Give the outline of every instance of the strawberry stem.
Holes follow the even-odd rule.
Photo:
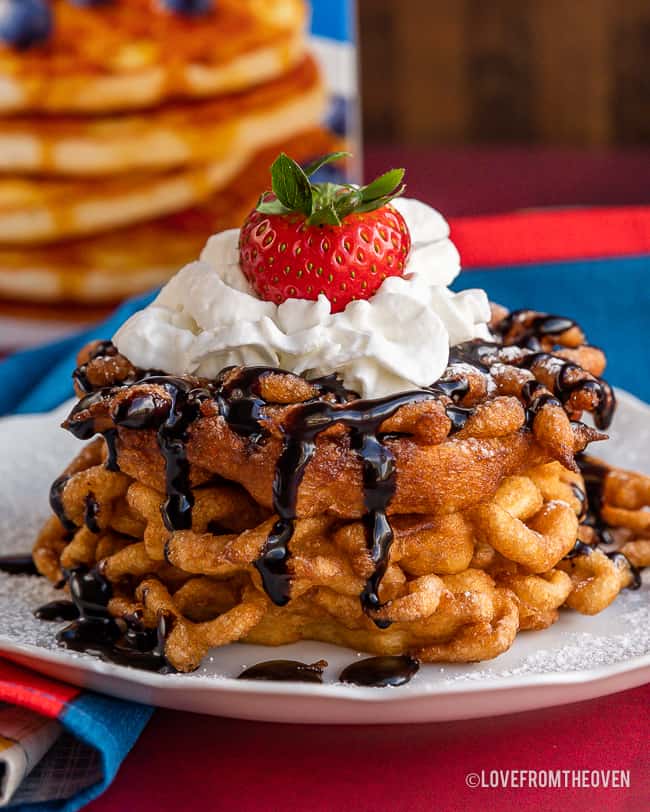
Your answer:
[[[395,197],[402,194],[405,188],[403,181],[405,172],[403,168],[389,170],[376,178],[368,184],[360,187],[350,184],[312,183],[309,178],[324,165],[350,156],[348,152],[333,152],[318,159],[303,169],[297,162],[284,153],[280,154],[271,167],[272,193],[266,192],[261,195],[256,208],[260,212],[270,214],[287,214],[297,212],[304,215],[308,225],[340,225],[343,219],[350,214],[368,212],[382,207]]]

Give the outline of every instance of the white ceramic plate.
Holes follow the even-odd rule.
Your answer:
[[[552,628],[539,632],[521,634],[509,652],[490,662],[468,665],[424,665],[409,684],[396,688],[364,688],[335,682],[342,668],[364,654],[315,642],[301,643],[274,649],[237,644],[213,651],[198,672],[190,675],[158,675],[106,663],[93,657],[58,648],[53,637],[61,625],[35,620],[32,615],[33,608],[60,595],[41,578],[0,574],[0,652],[18,662],[71,683],[121,697],[173,708],[248,719],[290,722],[333,723],[389,723],[459,719],[502,714],[589,699],[637,686],[650,680],[650,579],[646,573],[641,591],[624,591],[613,605],[596,617],[585,617],[567,610]],[[48,513],[47,498],[49,484],[79,448],[78,442],[57,427],[67,410],[67,406],[47,415],[8,418],[0,421],[0,553],[29,550],[38,527]],[[619,408],[611,441],[598,445],[598,454],[613,462],[650,473],[650,407],[627,394],[619,393]],[[276,657],[311,662],[325,657],[329,664],[323,685],[234,680],[243,668]]]

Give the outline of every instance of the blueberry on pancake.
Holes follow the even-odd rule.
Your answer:
[[[52,28],[52,16],[50,8],[46,0],[0,0],[0,41],[18,49],[25,49],[48,40]]]
[[[189,16],[197,16],[211,11],[214,5],[213,0],[161,0],[161,5],[167,10],[172,12]]]

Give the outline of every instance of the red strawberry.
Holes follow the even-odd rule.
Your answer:
[[[402,275],[411,245],[408,229],[402,215],[388,202],[403,191],[402,181],[404,170],[391,170],[364,187],[310,182],[309,176],[325,163],[342,157],[346,153],[332,153],[304,169],[282,153],[271,168],[273,194],[263,194],[257,207],[246,219],[240,234],[240,267],[259,297],[279,304],[289,298],[316,300],[321,292],[330,300],[332,312],[342,311],[352,300],[371,298],[386,277]]]

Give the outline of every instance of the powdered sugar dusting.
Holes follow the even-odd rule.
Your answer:
[[[514,345],[509,346],[505,346],[500,349],[500,356],[505,362],[516,361],[522,356],[522,351],[521,347]]]

